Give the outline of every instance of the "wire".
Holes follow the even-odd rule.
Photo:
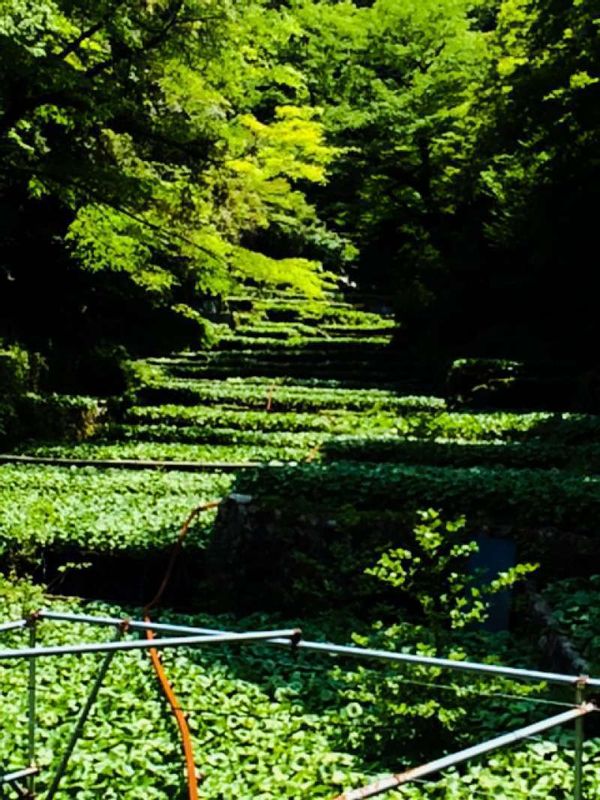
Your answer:
[[[462,693],[478,697],[491,698],[512,699],[525,702],[569,708],[575,708],[577,704],[563,702],[540,698],[534,698],[527,696],[507,693],[478,691],[469,687],[456,686],[452,685],[406,679],[402,678],[401,683],[421,686],[427,688],[439,689],[452,691],[456,694]]]
[[[143,613],[145,617],[149,614],[150,610],[159,604],[170,580],[172,576],[173,569],[182,549],[184,540],[194,519],[201,513],[206,510],[217,508],[220,504],[222,500],[218,500],[201,504],[190,513],[184,523],[181,529],[177,540],[173,548],[165,574],[157,592],[153,598],[144,606]]]
[[[230,718],[250,719],[261,721],[273,718],[273,713],[266,709],[264,713],[256,712],[241,712],[236,710],[226,711],[219,711],[209,707],[191,706],[185,704],[178,706],[179,710],[185,713],[200,713],[205,717]],[[356,729],[366,728],[370,730],[397,730],[398,726],[396,722],[384,723],[377,723],[370,720],[352,719],[342,720],[337,719],[330,721],[336,728],[342,727]],[[313,721],[309,719],[295,716],[289,713],[277,715],[280,720],[290,722],[297,720],[299,724],[292,732],[297,732],[312,725]],[[536,741],[547,741],[542,737],[530,737],[526,738]]]
[[[180,731],[184,753],[189,800],[198,800],[198,774],[196,770],[192,743],[189,728],[185,714],[179,706],[178,700],[164,670],[159,653],[154,647],[149,650],[151,661],[164,693],[176,719]],[[146,638],[152,640],[155,634],[147,629]],[[150,621],[150,617],[146,617],[146,621]]]
[[[156,648],[150,648],[149,655],[154,669],[168,703],[175,717],[180,732],[184,754],[189,800],[198,800],[198,784],[199,776],[196,769],[191,735],[185,712],[181,707],[172,685],[167,676],[159,653]],[[221,500],[204,503],[192,510],[183,524],[171,554],[164,577],[155,595],[146,605],[143,610],[145,621],[150,622],[150,610],[159,604],[171,578],[178,557],[182,549],[184,540],[194,519],[204,511],[215,508],[220,505]],[[152,641],[155,637],[154,631],[147,629],[146,638]]]

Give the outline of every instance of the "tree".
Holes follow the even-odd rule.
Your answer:
[[[324,107],[323,119],[329,139],[340,151],[328,183],[310,191],[325,222],[348,237],[359,249],[357,278],[364,288],[393,294],[400,319],[420,349],[427,338],[442,358],[464,356],[582,360],[586,342],[598,334],[593,302],[598,287],[588,254],[595,249],[593,216],[598,205],[599,70],[597,21],[592,3],[530,0],[423,0],[378,0],[374,2],[293,0],[278,4],[280,15],[297,22],[278,43],[281,60],[299,72],[312,104]]]
[[[87,335],[90,342],[133,340],[156,346],[149,322],[157,313],[164,324],[177,316],[184,327],[201,322],[199,298],[227,292],[244,280],[283,284],[313,295],[320,293],[327,277],[316,261],[299,257],[284,262],[270,257],[268,250],[253,250],[252,235],[271,228],[300,238],[317,224],[315,212],[302,193],[304,184],[323,181],[333,150],[324,144],[321,126],[312,108],[280,104],[267,120],[258,120],[241,100],[244,90],[260,82],[264,69],[262,49],[250,45],[244,14],[252,12],[253,4],[202,0],[119,0],[92,2],[5,0],[0,4],[0,200],[3,224],[1,309],[5,334],[32,340],[48,349],[51,339]],[[126,337],[128,319],[139,322]]]

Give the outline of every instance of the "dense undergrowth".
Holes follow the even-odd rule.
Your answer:
[[[155,590],[180,525],[192,508],[235,491],[252,498],[232,525],[227,511],[206,513],[192,526],[167,600],[188,613],[235,611],[238,618],[194,616],[202,625],[250,628],[300,624],[311,637],[366,642],[384,647],[546,667],[533,643],[524,599],[516,588],[511,635],[442,624],[440,638],[415,586],[400,595],[372,571],[382,554],[412,544],[418,510],[435,508],[451,519],[466,515],[461,554],[469,555],[472,539],[505,537],[516,545],[516,559],[540,562],[533,577],[556,612],[556,624],[597,670],[597,619],[589,605],[596,578],[575,577],[592,573],[599,506],[600,422],[592,415],[541,411],[456,409],[408,363],[390,365],[387,343],[397,330],[393,320],[343,304],[243,298],[233,303],[232,328],[222,326],[214,352],[186,352],[130,364],[127,397],[108,402],[108,414],[85,435],[19,437],[13,451],[34,457],[97,460],[158,460],[201,465],[205,471],[108,469],[14,464],[0,465],[0,564],[14,576],[31,574],[57,590],[141,605]],[[332,797],[344,788],[515,727],[554,710],[529,699],[572,700],[536,686],[530,699],[517,685],[480,684],[421,668],[405,672],[251,648],[166,653],[167,671],[188,707],[205,798]],[[165,711],[145,656],[119,655],[83,740],[78,745],[63,792],[64,797],[181,797],[181,767],[176,732]],[[405,789],[401,796],[461,800],[477,796],[512,799],[572,796],[573,772],[570,732],[559,731],[444,776],[440,782]],[[54,763],[98,662],[96,658],[45,661],[40,693],[39,760],[44,768]],[[2,583],[3,617],[20,616],[22,605],[77,606],[79,601],[41,599],[40,589],[14,580]],[[25,667],[3,667],[2,708],[15,708],[18,726],[25,726]],[[95,635],[87,629],[42,624],[42,641],[75,641]],[[597,738],[587,742],[586,786],[591,796],[600,790]],[[22,738],[10,738],[1,724],[2,747],[8,768],[22,764]],[[122,615],[136,610],[96,603],[89,608]],[[456,574],[470,574],[468,558]],[[447,569],[433,578],[445,586]]]
[[[368,781],[371,774],[388,770],[385,753],[403,751],[393,762],[395,767],[441,751],[444,740],[467,744],[517,722],[527,724],[553,708],[528,701],[554,698],[542,687],[526,691],[513,684],[454,680],[449,690],[445,675],[423,669],[385,671],[311,655],[294,656],[278,649],[245,645],[243,649],[219,646],[165,652],[163,659],[190,721],[203,795],[212,798],[330,798],[342,789]],[[101,794],[109,799],[181,797],[183,790],[179,748],[173,722],[166,712],[147,657],[142,653],[117,654],[89,720],[87,732],[76,747],[59,796],[91,800]],[[521,798],[526,787],[527,797],[567,799],[572,791],[573,759],[571,735],[567,732],[494,755],[487,763],[448,773],[440,783],[410,787],[389,797],[468,799],[474,796]],[[99,656],[49,658],[39,664],[37,749],[41,772],[36,789],[43,792],[99,665]],[[27,711],[27,667],[2,665],[0,740],[6,768],[23,766]],[[0,581],[4,619],[17,618],[40,606],[122,616],[135,609],[44,598],[31,584]],[[39,623],[38,640],[44,644],[62,644],[111,639],[111,630],[48,622]],[[511,658],[505,637],[474,643],[473,652],[493,649],[498,657]],[[221,618],[169,616],[163,621],[224,627],[231,621]],[[373,687],[385,680],[396,706],[390,709]],[[23,646],[23,633],[3,635],[4,646]],[[600,790],[597,771],[587,770],[590,793]],[[586,746],[586,756],[593,762],[600,750],[591,740]],[[245,620],[246,627],[265,627],[265,618]],[[321,634],[336,625],[323,619],[318,627]],[[435,745],[430,738],[432,726],[439,731]],[[515,694],[507,703],[506,692]]]

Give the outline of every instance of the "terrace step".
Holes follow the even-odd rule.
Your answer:
[[[99,469],[122,469],[143,470],[147,469],[192,472],[237,472],[242,469],[278,465],[270,465],[264,462],[208,462],[140,459],[119,459],[75,458],[44,456],[32,456],[17,454],[0,454],[0,464],[40,465],[62,467],[93,467]]]
[[[215,352],[239,351],[276,354],[281,352],[298,354],[303,353],[309,354],[322,352],[334,356],[355,353],[387,352],[390,341],[390,337],[338,337],[330,339],[325,339],[321,337],[304,337],[281,339],[273,338],[268,335],[262,336],[243,336],[234,335],[221,338]]]
[[[232,370],[224,368],[205,368],[197,373],[194,379],[167,384],[143,387],[136,392],[137,402],[146,403],[188,403],[195,404],[199,402],[193,398],[202,395],[201,386],[205,377],[209,382],[220,377],[225,381],[229,378],[247,376],[252,379],[259,380],[260,378],[271,377],[275,380],[279,377],[278,371],[265,369],[258,374],[253,368]],[[433,392],[433,386],[407,381],[395,384],[398,397],[420,395],[431,396]],[[389,375],[384,375],[379,378],[372,376],[367,376],[360,382],[360,386],[367,391],[369,387],[375,390],[379,390],[383,387],[389,387]],[[331,378],[331,372],[326,370],[322,372],[314,369],[308,373],[304,373],[304,377],[313,377]],[[350,382],[355,377],[357,373],[348,373],[335,375],[337,380]],[[208,399],[203,396],[201,401],[218,403],[222,401],[218,398]],[[314,400],[314,407],[319,408],[320,402],[318,395]],[[197,384],[197,394],[194,393],[194,387],[189,384]],[[373,399],[371,405],[376,406],[378,401]],[[267,388],[264,393],[266,397]],[[323,405],[327,407],[326,401]]]

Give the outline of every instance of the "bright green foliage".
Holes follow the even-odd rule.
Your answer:
[[[370,740],[388,749],[397,730],[408,735],[417,728],[423,733],[434,728],[431,709],[420,719],[409,712],[418,688],[410,680],[438,680],[432,671],[403,674],[387,670],[406,706],[397,705],[396,724],[388,725],[384,707],[367,686],[383,674],[349,664],[346,671],[313,654],[296,658],[281,649],[245,646],[243,650],[213,646],[204,649],[165,651],[163,662],[187,709],[195,747],[204,776],[203,794],[209,800],[231,795],[269,800],[304,796],[328,798],[348,787],[364,785],[376,774],[395,769],[400,763],[395,756],[387,765],[379,755],[371,758],[361,742]],[[64,793],[91,800],[101,793],[111,800],[124,797],[155,800],[178,796],[183,791],[180,748],[175,727],[166,715],[148,657],[143,652],[116,655],[82,739],[78,742],[63,784]],[[447,774],[431,796],[467,800],[475,790],[490,798],[499,796],[500,785],[506,798],[549,796],[566,798],[572,779],[572,751],[559,749],[557,742],[549,740],[495,755],[487,765],[475,764],[464,772]],[[77,713],[98,670],[98,656],[68,657],[40,661],[38,703],[37,754],[42,770],[37,786],[42,793],[62,752]],[[0,741],[7,768],[21,768],[25,760],[27,684],[26,664],[11,666],[1,685]],[[136,609],[47,599],[37,586],[0,580],[2,620],[19,618],[41,606],[123,617],[136,615]],[[104,640],[109,632],[87,626],[45,622],[38,629],[38,642],[49,645]],[[219,628],[231,626],[229,621],[169,615],[169,621]],[[6,646],[24,646],[23,633],[3,635]],[[421,786],[407,786],[401,796],[416,800],[424,795]],[[491,684],[485,684],[488,694],[483,704],[490,715],[496,705]],[[407,741],[401,762],[412,758],[420,743]],[[266,619],[249,619],[243,628],[265,627]],[[591,793],[599,787],[591,771],[588,777]],[[589,741],[585,755],[596,756],[597,747]],[[438,692],[435,704],[439,708],[449,698]],[[359,701],[356,688],[363,677],[367,678]],[[465,698],[468,687],[456,687]]]
[[[174,405],[133,407],[127,414],[126,420],[136,423],[172,425],[184,428],[192,425],[197,429],[205,428],[208,433],[220,427],[250,431],[272,431],[293,432],[316,431],[334,433],[346,433],[356,429],[372,432],[394,426],[396,419],[393,412],[367,409],[363,412],[353,411],[346,408],[333,408],[328,410],[323,402],[323,411],[285,411],[247,410],[242,407],[222,410],[213,406],[180,406]],[[319,395],[316,391],[315,406],[319,404]]]
[[[28,0],[5,0],[0,12],[0,140],[3,144],[0,183],[8,238],[3,257],[19,282],[28,274],[17,261],[13,236],[24,224],[38,224],[44,208],[52,209],[54,229],[50,232],[83,268],[94,275],[115,273],[115,277],[91,278],[93,285],[124,287],[131,297],[148,295],[149,301],[187,318],[196,313],[200,293],[223,293],[245,280],[289,286],[304,294],[319,296],[327,277],[316,261],[302,256],[280,259],[246,245],[245,239],[261,231],[302,240],[319,223],[302,190],[309,182],[322,183],[334,150],[325,143],[317,109],[282,101],[259,119],[243,98],[247,92],[256,94],[268,68],[268,41],[255,41],[251,11],[256,4],[189,0],[142,4],[132,1],[73,4],[50,0],[41,6]]]
[[[266,379],[245,381],[228,377],[224,380],[199,380],[180,378],[169,378],[162,369],[154,369],[150,372],[144,369],[144,383],[135,393],[146,403],[162,402],[167,404],[186,403],[193,405],[203,402],[213,404],[222,402],[228,405],[255,408],[266,408],[268,397],[272,396],[273,409],[279,411],[313,411],[321,409],[379,410],[424,409],[438,409],[446,407],[443,398],[424,396],[400,396],[390,391],[382,390],[347,389],[334,387],[321,389],[297,382],[290,386],[279,382],[277,374],[270,382]]]
[[[350,1],[180,0],[141,4],[133,0],[73,4],[58,0],[3,0],[0,16],[0,102],[1,174],[5,313],[25,310],[25,293],[11,283],[33,281],[59,298],[70,287],[86,309],[95,291],[107,296],[111,307],[148,305],[170,311],[161,319],[200,320],[199,297],[222,295],[244,282],[249,292],[268,282],[316,298],[332,285],[331,273],[347,270],[370,292],[374,287],[392,293],[404,327],[454,353],[467,345],[484,356],[570,354],[571,343],[593,338],[593,283],[585,253],[592,248],[598,144],[598,70],[597,17],[592,0],[567,4],[554,0],[378,0],[368,3]],[[73,257],[88,274],[76,285],[71,270]],[[513,312],[517,332],[510,334],[505,323]],[[28,332],[36,327],[30,319],[14,326]],[[98,318],[90,326],[105,333]]]
[[[0,349],[0,396],[4,398],[9,397],[14,397],[24,393],[29,389],[30,367],[29,354],[21,348],[14,346]]]
[[[35,561],[43,549],[57,551],[76,547],[83,557],[89,553],[142,555],[153,551],[164,552],[172,545],[180,525],[191,509],[203,502],[222,498],[232,481],[229,476],[217,474],[200,475],[192,474],[145,472],[124,473],[118,470],[72,469],[68,468],[1,466],[0,483],[3,500],[0,516],[0,550],[4,559],[17,564]],[[197,533],[192,533],[189,544],[196,547],[203,545],[210,522],[210,515],[204,515]]]
[[[544,593],[544,597],[548,602],[560,633],[568,637],[580,654],[587,660],[594,675],[600,671],[600,649],[598,592],[600,592],[600,575],[595,574],[587,578],[569,578],[550,585]]]
[[[549,469],[560,468],[582,473],[599,471],[600,465],[600,445],[597,441],[581,444],[578,439],[588,436],[598,438],[591,419],[580,418],[581,427],[574,426],[569,437],[569,421],[546,428],[546,416],[490,415],[413,413],[408,410],[399,418],[391,411],[351,411],[343,409],[298,412],[246,410],[242,407],[221,409],[217,406],[164,406],[133,407],[127,414],[127,424],[107,425],[99,431],[93,442],[75,447],[63,444],[34,442],[17,447],[18,451],[26,454],[80,458],[128,458],[235,462],[272,460],[329,462],[339,460],[379,463],[419,464],[450,467],[497,466]],[[39,426],[38,434],[49,439],[50,426],[51,418],[45,418],[45,426]]]
[[[271,57],[277,76],[286,76],[277,88],[270,86],[264,106],[286,96],[321,107],[327,136],[340,152],[332,165],[329,185],[315,194],[320,214],[357,246],[362,284],[392,290],[403,323],[412,323],[417,334],[460,356],[466,341],[475,355],[542,357],[558,352],[569,359],[572,343],[582,346],[591,333],[595,277],[589,274],[587,252],[594,249],[593,210],[597,204],[598,96],[600,85],[597,12],[591,0],[569,3],[534,0],[378,0],[368,3],[346,1],[292,0],[267,11]],[[517,332],[511,334],[505,321],[513,314]],[[533,331],[538,324],[548,341]],[[583,316],[587,333],[578,331]]]
[[[396,598],[392,613],[399,619],[392,625],[378,622],[373,625],[371,635],[354,636],[359,645],[406,652],[408,645],[422,656],[448,655],[457,661],[466,658],[465,646],[501,647],[501,640],[473,632],[473,626],[487,620],[490,598],[496,593],[512,586],[537,567],[533,565],[520,564],[493,578],[479,575],[470,569],[469,560],[479,547],[465,532],[466,518],[445,519],[434,509],[417,513],[418,520],[409,539],[408,546],[386,551],[374,567],[367,569],[366,573],[393,587]],[[364,704],[379,707],[380,718],[392,725],[395,716],[402,717],[408,729],[394,733],[396,747],[411,736],[417,739],[422,736],[419,719],[427,719],[436,739],[441,742],[449,736],[459,741],[461,726],[471,717],[478,716],[481,737],[492,719],[477,712],[477,698],[484,692],[493,699],[494,691],[512,691],[514,700],[536,693],[536,687],[524,687],[504,681],[494,681],[484,690],[480,679],[454,673],[450,690],[441,703],[435,692],[435,681],[439,681],[443,673],[438,669],[431,671],[417,667],[409,672],[401,668],[383,676],[383,669],[376,671],[362,670],[344,677],[349,696]],[[409,682],[415,670],[417,674],[411,703],[407,704],[405,698],[405,681]],[[377,731],[370,747],[385,746],[385,738]],[[512,714],[519,714],[517,703]]]
[[[477,576],[468,572],[468,559],[479,550],[477,543],[466,538],[464,533],[466,522],[464,516],[453,520],[444,520],[434,508],[418,512],[420,522],[414,528],[411,549],[397,548],[383,554],[375,566],[368,569],[367,573],[400,590],[417,601],[425,625],[435,638],[439,638],[442,631],[447,628],[457,630],[475,623],[481,623],[487,619],[489,606],[488,597],[512,586],[524,576],[536,569],[536,565],[518,565],[497,576],[483,585]]]
[[[199,436],[190,442],[140,441],[138,437],[128,443],[97,443],[72,446],[51,445],[26,447],[25,451],[26,455],[60,458],[100,460],[111,459],[124,460],[135,460],[177,461],[218,465],[222,463],[240,464],[262,462],[292,462],[305,460],[318,443],[310,439],[303,444],[281,442],[269,443],[263,441],[243,443],[235,443],[235,435],[232,441],[220,445],[215,443],[202,443]]]
[[[464,128],[476,100],[477,91],[490,72],[492,59],[488,37],[473,24],[468,12],[485,6],[457,0],[400,3],[395,0],[380,0],[363,8],[349,2],[323,3],[301,0],[292,4],[303,34],[291,37],[283,56],[302,68],[312,96],[325,107],[324,121],[334,140],[344,149],[335,164],[326,213],[355,239],[368,270],[367,281],[377,280],[402,291],[400,298],[405,314],[415,313],[414,304],[426,304],[431,298],[432,281],[443,260],[437,222],[453,214],[466,188],[465,179],[473,149],[474,132]]]

